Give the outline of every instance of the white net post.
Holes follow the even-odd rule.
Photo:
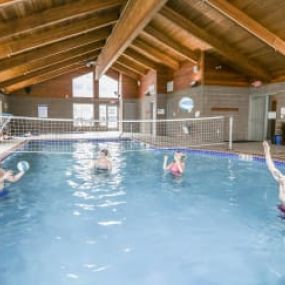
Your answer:
[[[229,119],[229,144],[228,146],[229,150],[232,150],[233,146],[233,119],[232,115]]]

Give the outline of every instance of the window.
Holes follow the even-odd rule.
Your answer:
[[[118,90],[119,88],[118,81],[108,76],[104,75],[99,81],[99,97],[104,98],[118,98]]]
[[[100,126],[103,126],[114,129],[118,127],[118,121],[117,123],[118,117],[118,108],[116,105],[112,105],[100,104],[99,107],[99,122]]]
[[[74,78],[72,82],[73,97],[93,97],[94,86],[93,77],[93,72]]]
[[[74,126],[82,127],[91,126],[93,125],[94,113],[94,108],[93,104],[88,104],[74,103],[73,106],[73,110]]]
[[[48,106],[43,104],[39,104],[38,107],[38,117],[41,118],[48,118]]]

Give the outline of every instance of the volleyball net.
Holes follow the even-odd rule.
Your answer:
[[[199,147],[217,144],[221,144],[229,140],[228,137],[229,132],[225,129],[228,125],[228,119],[222,116],[178,119],[152,120],[124,120],[120,121],[116,120],[111,121],[89,120],[79,119],[75,120],[71,119],[45,118],[7,116],[0,116],[0,123],[1,137],[0,144],[5,145],[13,145],[18,151],[29,152],[72,152],[74,143],[90,142],[107,142],[122,141],[126,142],[125,149],[135,149],[134,144],[139,142],[141,150],[141,145],[151,148],[170,148],[193,147]]]

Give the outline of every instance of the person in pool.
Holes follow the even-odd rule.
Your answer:
[[[96,169],[99,170],[107,170],[107,171],[112,169],[112,164],[109,158],[109,151],[106,149],[102,149],[99,154],[99,158],[96,160],[91,162],[91,167]]]
[[[174,160],[169,164],[167,164],[168,160],[168,156],[166,154],[164,157],[163,169],[168,171],[175,176],[182,176],[184,172],[185,168],[185,163],[186,155],[183,153],[179,151],[176,151],[174,154]]]
[[[8,182],[9,182],[13,183],[18,181],[22,178],[25,173],[24,171],[20,171],[15,175],[12,174],[14,173],[10,170],[7,171],[1,168],[0,169],[0,195],[3,192],[5,192],[5,188],[4,188],[6,180]]]
[[[279,196],[280,204],[278,207],[284,214],[285,212],[285,175],[282,174],[275,166],[271,157],[270,151],[270,147],[267,141],[264,141],[263,144],[265,157],[267,166],[273,177],[279,184]]]

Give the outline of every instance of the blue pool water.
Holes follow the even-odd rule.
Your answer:
[[[5,160],[4,167],[14,169],[17,161],[26,160],[31,164],[30,172],[18,183],[8,186],[9,194],[0,199],[0,285],[61,285],[65,284],[90,285],[98,284],[139,285],[187,285],[191,284],[216,285],[239,285],[285,284],[285,221],[280,218],[277,209],[277,186],[262,163],[243,161],[233,158],[218,158],[213,156],[189,154],[185,176],[177,179],[164,174],[161,168],[164,151],[124,151],[131,149],[124,143],[95,144],[89,143],[72,143],[73,154],[44,154],[18,153]],[[106,145],[111,149],[113,169],[111,175],[93,173],[87,166],[93,154]]]

